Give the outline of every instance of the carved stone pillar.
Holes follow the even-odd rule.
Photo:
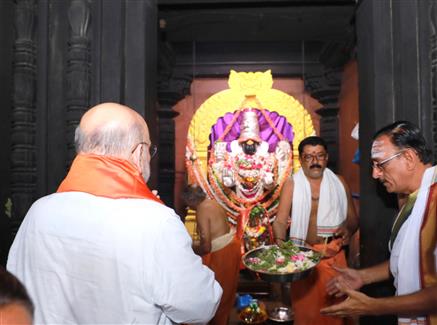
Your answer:
[[[175,174],[175,124],[173,119],[179,114],[171,109],[177,102],[189,94],[190,86],[192,80],[191,76],[181,76],[165,80],[161,80],[158,87],[158,95],[159,107],[158,111],[159,123],[159,149],[160,147],[158,173],[159,177],[158,181],[161,198],[169,206],[174,207],[174,192],[176,175]],[[178,175],[184,178],[184,175]]]
[[[329,166],[333,171],[337,171],[338,155],[338,130],[339,126],[338,119],[338,100],[341,84],[341,69],[336,69],[326,70],[322,73],[315,75],[311,75],[305,76],[305,89],[310,92],[311,96],[319,101],[324,106],[316,112],[321,116],[320,123],[320,136],[327,142],[329,154]]]
[[[15,234],[21,222],[32,203],[35,197],[36,180],[35,115],[36,71],[35,30],[35,0],[15,0],[15,26],[16,34],[14,50],[14,58],[13,73],[14,81],[13,96],[11,142],[11,193],[13,205],[13,223],[12,221],[13,233]]]
[[[90,68],[91,64],[90,57],[90,41],[88,35],[88,30],[90,23],[90,4],[89,0],[71,0],[68,13],[68,17],[70,28],[70,36],[68,44],[67,63],[66,79],[67,79],[66,95],[67,145],[68,150],[67,157],[67,165],[69,166],[75,155],[74,138],[74,131],[79,122],[81,117],[90,105]]]
[[[166,23],[163,19],[159,21],[160,31],[160,36],[158,62],[158,89],[157,94],[159,105],[157,113],[159,122],[159,136],[158,141],[159,147],[158,182],[161,199],[169,206],[174,207],[175,171],[175,124],[173,119],[179,114],[171,109],[175,104],[189,93],[190,88],[191,78],[175,77],[175,72],[176,56],[171,45],[166,38]]]

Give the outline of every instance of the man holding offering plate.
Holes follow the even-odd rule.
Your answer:
[[[343,245],[348,243],[350,236],[357,230],[358,222],[349,189],[343,179],[327,168],[328,157],[327,146],[324,140],[319,137],[313,136],[304,139],[299,145],[299,158],[302,168],[284,184],[281,194],[277,216],[273,224],[273,228],[276,244],[280,243],[285,239],[291,210],[290,240],[302,245],[309,244],[311,248],[321,253],[323,258],[312,273],[307,278],[291,283],[291,296],[294,315],[294,325],[322,324],[343,325],[345,319],[320,315],[320,308],[328,306],[336,301],[326,293],[325,288],[327,282],[336,275],[336,271],[329,266],[333,264],[346,266],[345,254],[342,248]]]

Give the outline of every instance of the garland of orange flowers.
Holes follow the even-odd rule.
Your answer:
[[[208,164],[208,177],[209,183],[213,190],[213,192],[219,195],[221,201],[233,209],[240,212],[240,213],[247,208],[244,201],[238,197],[235,193],[231,191],[229,195],[231,199],[225,194],[223,190],[218,181],[218,177],[212,167],[211,168],[212,164]],[[279,183],[275,188],[272,195],[266,202],[260,203],[259,202],[272,192],[266,192],[256,200],[248,203],[252,203],[251,205],[261,204],[263,208],[267,211],[269,219],[276,213],[276,210],[279,203],[278,201],[275,205],[274,202],[278,199],[283,185],[290,174],[293,158],[291,153],[288,162],[288,167],[284,173]],[[235,201],[244,207],[239,206],[234,203]],[[214,159],[213,153],[211,153],[211,159]],[[277,170],[276,173],[277,176]]]
[[[259,100],[255,97],[254,99],[256,102],[261,113],[264,117],[275,134],[280,140],[283,140],[284,138],[282,134],[278,132],[273,122],[265,111],[265,110],[262,106]]]
[[[289,163],[288,161],[288,166],[285,172],[283,173],[282,178],[279,182],[277,189],[273,194],[271,198],[262,204],[266,209],[268,212],[268,216],[271,217],[276,213],[276,208],[279,204],[279,201],[275,206],[275,207],[270,210],[270,207],[279,196],[283,185],[290,175],[292,164],[293,159],[292,158],[292,154],[290,154]]]
[[[190,176],[198,181],[201,186],[210,198],[215,198],[227,211],[231,218],[235,218],[250,205],[254,206],[264,199],[271,191],[266,191],[262,195],[254,200],[244,200],[238,197],[232,190],[229,195],[230,200],[218,182],[218,178],[211,166],[215,158],[212,152],[210,154],[210,161],[207,167],[207,176],[208,182],[200,173],[201,167],[197,158],[186,159],[186,166]],[[275,188],[270,198],[266,202],[260,203],[267,212],[269,219],[276,211],[279,203],[277,200],[280,194],[283,185],[285,181],[289,176],[291,171],[293,158],[291,151],[287,167],[279,183]],[[284,139],[283,135],[279,133],[274,124],[257,98],[255,96],[255,100],[261,113],[280,141]],[[250,99],[246,98],[241,104],[228,125],[217,141],[222,141],[236,122],[242,110],[242,106]],[[192,156],[194,155],[195,151],[189,139],[187,146]],[[277,164],[274,169],[274,175],[276,179],[278,175]],[[244,207],[241,207],[233,202],[238,203]]]
[[[238,109],[234,115],[231,121],[227,126],[217,141],[223,141],[224,137],[228,134],[230,130],[236,122],[242,110],[240,109],[242,108],[244,104],[248,99],[246,98],[240,105]]]
[[[200,166],[198,159],[187,159],[186,164],[190,177],[197,180],[199,184],[210,197],[216,199],[227,211],[230,217],[235,220],[244,209],[243,207],[238,206],[231,200],[227,196],[217,181],[217,176],[212,169],[211,164],[208,164],[208,177],[209,183],[199,174]],[[269,218],[273,217],[276,211],[279,203],[273,204],[277,199],[280,194],[280,192],[285,181],[290,175],[293,158],[291,153],[288,163],[288,167],[284,173],[278,185],[273,192],[272,196],[265,202],[261,204],[267,211]],[[186,145],[192,154],[194,150],[189,140]],[[245,204],[231,191],[230,193],[234,195],[232,199],[237,199],[238,203]],[[261,199],[255,203],[257,203],[266,196],[270,192],[266,192]],[[211,158],[213,159],[213,153]]]
[[[202,178],[197,177],[197,169],[196,171],[197,158],[189,158],[191,159],[186,159],[186,166],[189,176],[189,178],[196,180],[198,185],[202,186],[201,187],[205,192],[208,195],[209,199],[213,197],[212,193],[207,185],[202,179]],[[188,143],[186,147],[189,147]],[[193,151],[191,151],[192,155]]]
[[[236,185],[237,183],[239,188],[240,187],[239,191],[237,190],[237,194],[233,193],[229,194],[237,201],[241,200],[239,195],[238,192],[241,192],[245,199],[244,200],[243,204],[247,205],[258,201],[256,197],[260,197],[261,191],[264,191],[264,188],[261,182],[257,182],[257,184],[250,189],[246,189],[241,185],[244,183],[244,179],[238,174],[240,173],[235,173],[236,181]],[[243,187],[243,189],[240,188]]]
[[[265,191],[262,195],[257,198],[253,199],[244,199],[240,198],[233,192],[230,193],[230,194],[234,200],[241,204],[246,205],[252,204],[256,205],[257,204],[265,198],[271,192]],[[276,165],[273,171],[275,179],[277,179],[277,167]]]
[[[231,191],[229,195],[232,200],[229,200],[228,196],[224,192],[217,179],[219,178],[212,167],[215,157],[213,152],[211,152],[210,157],[210,162],[207,167],[209,184],[212,186],[215,191],[214,192],[219,194],[222,201],[226,202],[227,205],[232,207],[232,208],[241,212],[245,208],[244,206],[250,204],[256,204],[260,202],[270,192],[265,192],[262,196],[252,201],[245,200],[238,197],[235,193]],[[233,202],[237,202],[244,207],[238,206]],[[277,168],[275,168],[275,176],[277,176]]]
[[[216,141],[223,141],[224,137],[228,134],[230,130],[237,120],[241,112],[242,111],[238,110],[237,111],[234,115],[234,116],[231,121],[226,127],[222,134],[220,136],[218,140]]]

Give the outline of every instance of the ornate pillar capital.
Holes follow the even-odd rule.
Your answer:
[[[339,105],[337,105],[339,92],[340,92],[341,82],[342,68],[337,68],[335,69],[327,69],[316,74],[309,74],[305,76],[305,89],[310,93],[312,97],[316,99],[325,107],[335,107]]]

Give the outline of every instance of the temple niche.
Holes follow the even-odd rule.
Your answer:
[[[314,135],[315,131],[311,116],[301,103],[291,96],[281,91],[272,88],[273,80],[270,70],[265,72],[239,72],[231,71],[228,83],[229,89],[216,93],[204,102],[196,111],[189,125],[186,148],[185,158],[188,183],[199,185],[211,199],[216,200],[227,212],[230,223],[236,227],[237,234],[242,241],[242,249],[251,249],[271,242],[272,238],[271,222],[276,214],[281,189],[284,181],[291,173],[299,168],[297,145],[305,136]],[[195,237],[195,224],[193,211],[186,218],[187,229]]]

